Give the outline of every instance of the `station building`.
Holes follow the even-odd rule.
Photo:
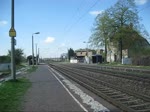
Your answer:
[[[80,49],[75,51],[76,57],[76,58],[78,61],[78,63],[102,63],[103,59],[102,60],[102,56],[99,51],[99,55],[98,53],[97,55],[98,51],[89,49]]]

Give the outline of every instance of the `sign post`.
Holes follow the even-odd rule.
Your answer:
[[[15,44],[14,46],[15,42],[16,32],[14,26],[14,0],[12,0],[11,5],[11,29],[9,31],[9,35],[11,38],[11,72],[13,80],[16,81],[16,72],[15,59]]]
[[[16,32],[14,28],[12,27],[9,31],[9,36],[12,37],[16,37]]]

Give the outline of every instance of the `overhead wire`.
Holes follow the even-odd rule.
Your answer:
[[[67,30],[66,32],[69,33],[67,32],[71,31],[72,28],[77,24],[78,24],[78,21],[79,23],[81,19],[87,14],[88,14],[91,9],[97,5],[97,3],[101,0],[97,0],[89,7],[91,8],[88,8],[84,14],[83,14],[72,24],[70,26]]]
[[[140,12],[150,7],[150,5],[148,6],[147,6],[139,10],[139,12]]]
[[[78,17],[74,23],[70,24],[64,28],[66,28],[66,29],[63,34],[64,39],[65,41],[66,35],[68,35],[74,26],[79,22],[80,22],[81,19],[87,14],[88,14],[91,9],[97,5],[97,3],[101,0],[96,0],[92,5],[88,3],[90,2],[86,2],[85,4],[84,0],[83,1],[83,3],[81,1],[79,7],[77,8],[76,13],[73,14],[72,18],[75,19],[73,18],[78,16],[76,15],[85,9],[85,5],[86,6],[88,6],[86,9],[87,9],[86,12],[84,10],[85,14],[84,12],[81,16]],[[84,5],[82,4],[84,3]]]
[[[70,21],[72,21],[75,17],[80,11],[83,6],[83,4],[85,0],[82,0],[76,10],[71,17]],[[63,28],[66,30],[67,30],[70,24],[68,24]],[[84,5],[85,5],[85,4],[84,3]]]

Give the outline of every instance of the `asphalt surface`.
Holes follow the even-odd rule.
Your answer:
[[[67,92],[63,87],[52,74],[51,74],[46,65],[40,65],[36,72],[33,73],[28,76],[28,77],[32,83],[32,87],[30,88],[26,94],[22,105],[22,109],[21,111],[29,112],[30,111],[42,112],[49,111],[65,111],[63,112],[69,111],[67,112],[74,111],[83,111],[83,110],[73,99]]]
[[[29,78],[32,84],[31,88],[28,90],[23,99],[22,106],[20,111],[25,112],[55,112],[61,111],[66,112],[72,112],[70,111],[79,112],[86,111],[91,112],[95,111],[96,112],[121,112],[121,111],[106,101],[102,99],[93,93],[81,86],[75,82],[60,74],[55,73],[53,70],[46,65],[39,65],[37,71],[27,75],[27,78]],[[70,92],[70,93],[68,92],[69,90]],[[68,90],[65,89],[67,88]]]

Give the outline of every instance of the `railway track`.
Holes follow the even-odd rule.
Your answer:
[[[148,74],[144,75],[139,74],[141,75],[138,74],[140,73],[133,72],[129,72],[121,71],[123,72],[118,71],[110,70],[103,69],[99,67],[95,66],[89,66],[81,65],[77,64],[79,65],[71,64],[63,64],[63,66],[76,68],[77,69],[84,70],[97,73],[101,73],[102,74],[114,76],[128,79],[133,80],[141,81],[150,83],[150,78],[149,74],[147,75]]]
[[[111,83],[109,83],[109,82],[99,78],[91,72],[83,70],[75,69],[73,68],[60,65],[49,65],[53,68],[63,74],[80,84],[93,92],[103,98],[115,105],[124,111],[131,112],[149,112],[150,110],[150,97],[142,94],[137,93],[133,91],[126,89],[128,88],[123,89],[122,87],[114,85]]]
[[[90,74],[97,79],[104,80],[107,82],[112,84],[113,85],[117,86],[121,86],[121,88],[127,88],[138,93],[144,94],[148,96],[150,96],[150,88],[149,83],[150,85],[150,80],[148,79],[143,78],[130,75],[131,76],[127,75],[118,74],[114,73],[114,74],[110,71],[104,72],[104,73],[100,71],[101,72],[97,71],[94,71],[90,69],[86,68],[87,69],[80,68],[80,66],[77,67],[79,68],[73,67],[75,66],[61,65],[65,67],[71,67],[67,69],[73,69],[77,71],[78,73],[78,70],[82,71],[88,74]],[[118,85],[119,84],[121,85]]]
[[[127,66],[111,66],[99,65],[85,64],[78,64],[80,63],[76,64],[71,64],[71,63],[68,65],[75,65],[82,66],[86,67],[84,66],[88,67],[97,68],[107,70],[121,71],[122,72],[123,71],[133,73],[147,74],[150,74],[150,70],[145,68],[132,67],[130,66],[131,67]]]

